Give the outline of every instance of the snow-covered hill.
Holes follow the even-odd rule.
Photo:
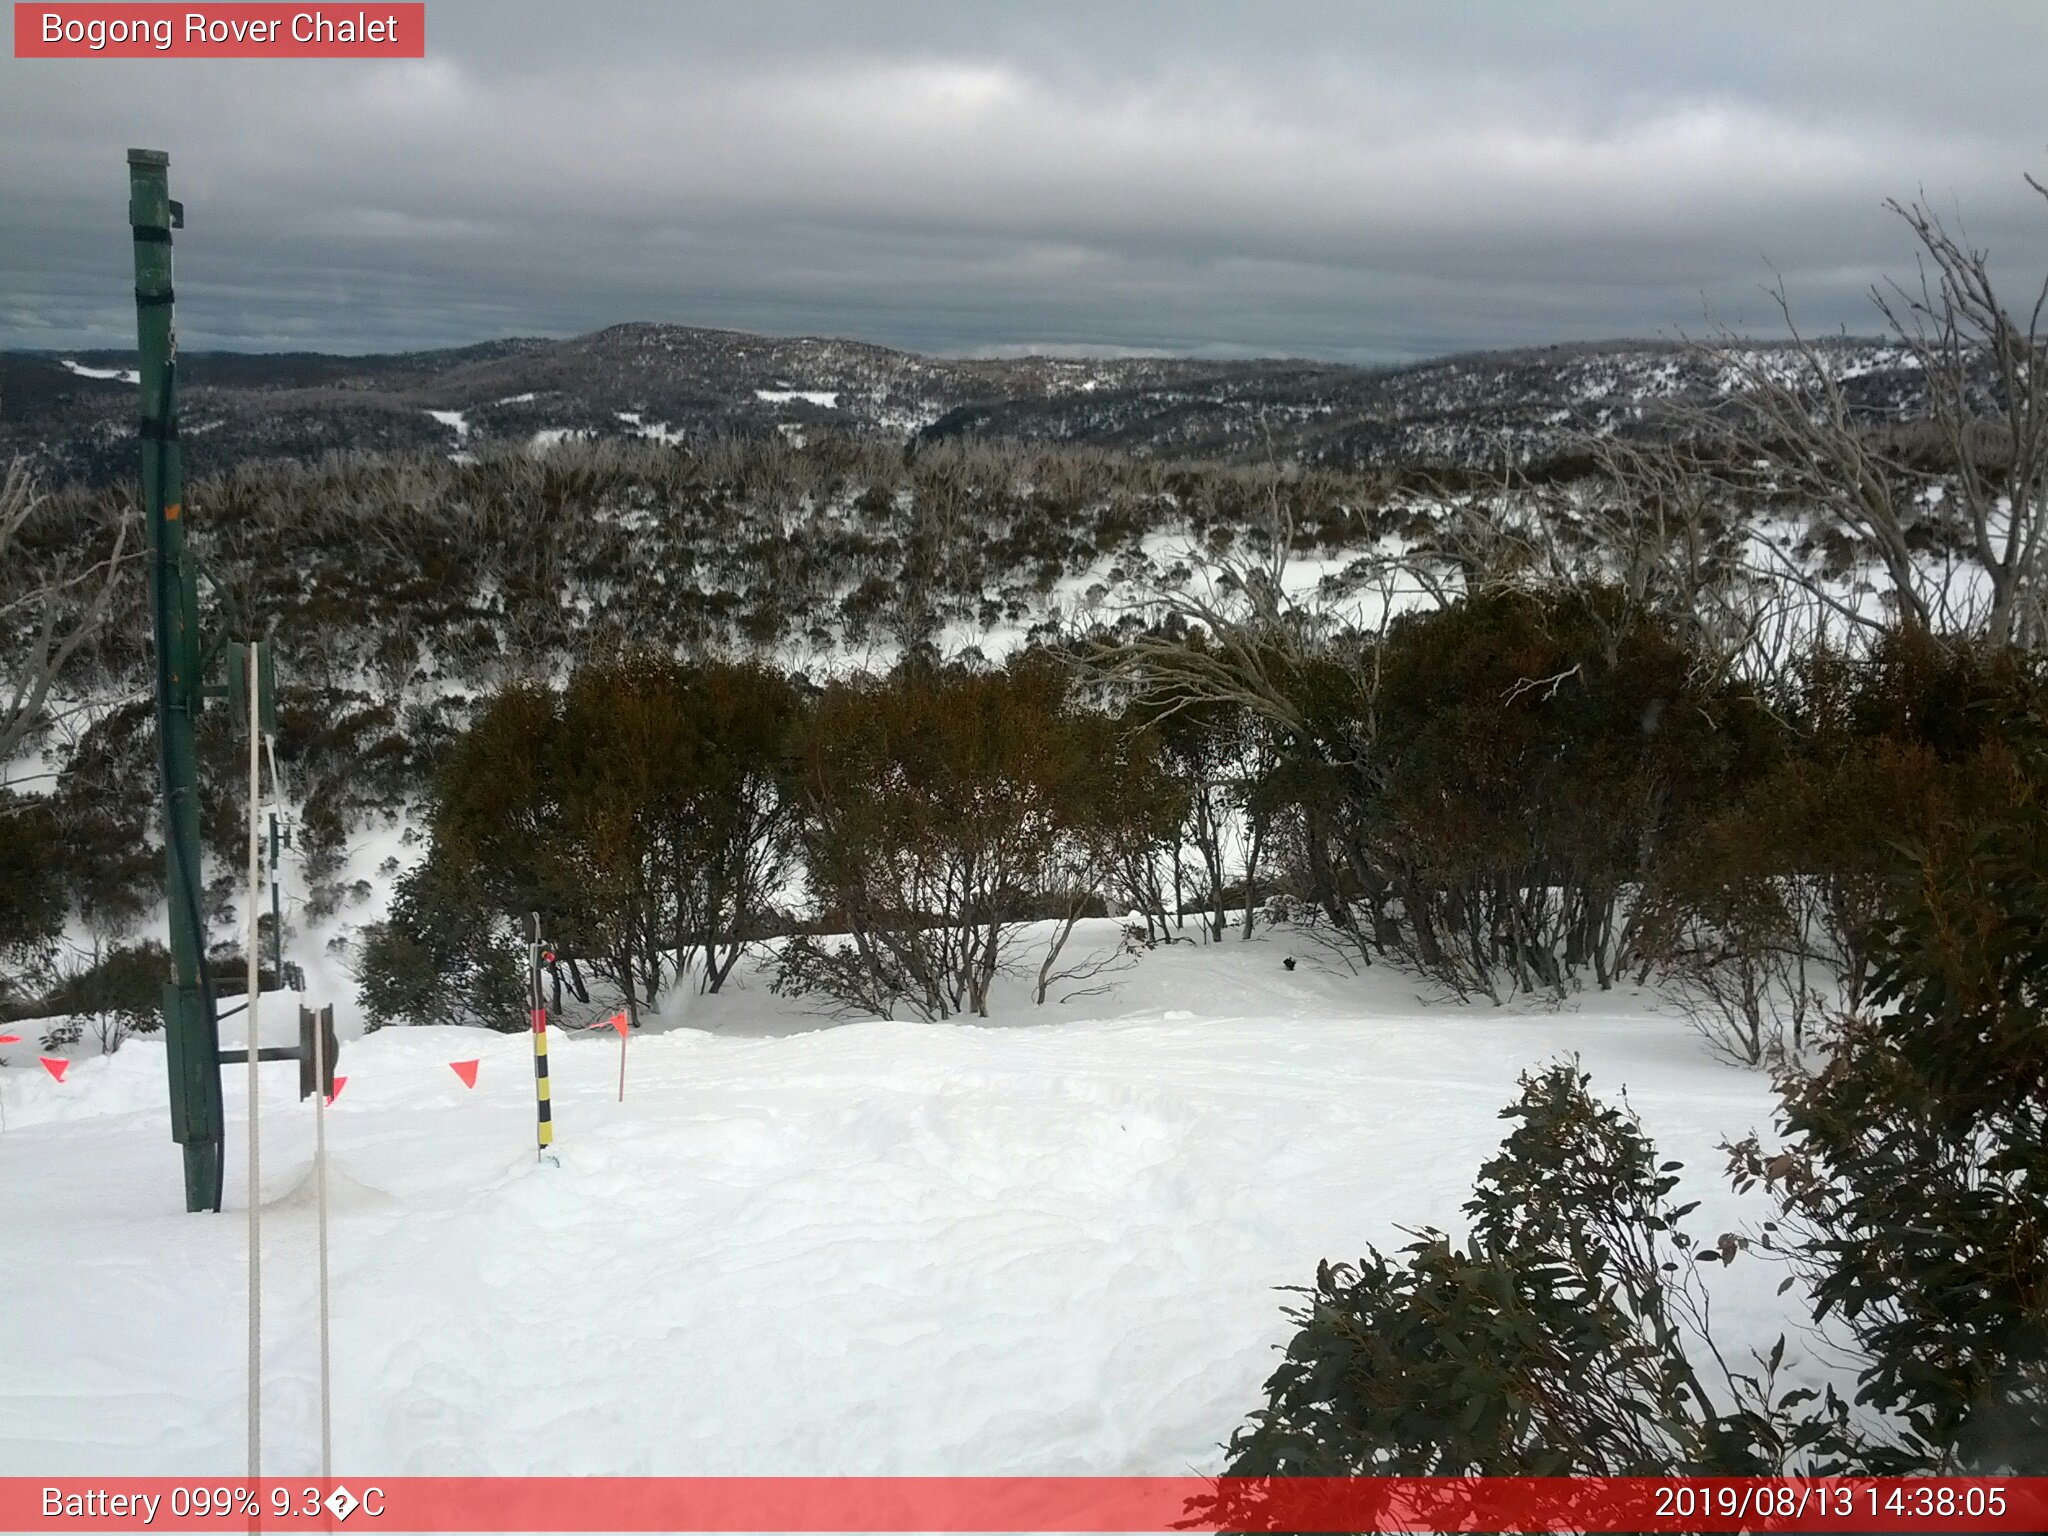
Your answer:
[[[1277,1290],[1425,1222],[1453,1227],[1477,1166],[1497,1143],[1517,1072],[1562,1052],[1581,1053],[1599,1091],[1627,1094],[1666,1154],[1685,1159],[1704,1237],[1763,1216],[1721,1185],[1715,1143],[1768,1121],[1761,1077],[1711,1062],[1679,1022],[1626,993],[1532,1014],[1423,1005],[1405,976],[1331,972],[1284,927],[1244,942],[1151,951],[1106,994],[1039,1009],[1010,996],[990,1026],[865,1022],[826,1027],[769,995],[757,975],[726,996],[693,998],[629,1045],[625,1102],[616,1102],[619,1047],[611,1031],[557,1031],[552,1055],[559,1167],[536,1163],[529,1039],[463,1029],[392,1029],[346,1044],[331,1133],[337,1471],[354,1473],[1175,1473],[1214,1469],[1289,1331]],[[242,1465],[245,1271],[242,1072],[228,1072],[229,1212],[184,1215],[178,1157],[168,1135],[161,1047],[139,1041],[52,1081],[18,1048],[0,1078],[0,1474],[232,1473]],[[296,1103],[294,1066],[264,1068],[267,1470],[296,1475],[317,1465],[310,1105]],[[1738,1342],[1767,1339],[1789,1323],[1768,1268],[1743,1261],[1710,1275],[1716,1318]],[[1795,1375],[1813,1377],[1812,1350],[1794,1337]],[[447,1064],[481,1058],[473,1091]]]

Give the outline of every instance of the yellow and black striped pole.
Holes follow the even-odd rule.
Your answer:
[[[530,914],[529,935],[529,1001],[535,1061],[537,1105],[537,1160],[546,1160],[553,1135],[547,1041],[547,1011],[542,998],[541,971],[542,948],[538,913]]]

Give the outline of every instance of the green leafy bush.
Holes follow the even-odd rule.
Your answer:
[[[1366,1475],[1426,1476],[1821,1472],[1851,1460],[1854,1444],[1843,1401],[1781,1380],[1784,1341],[1742,1370],[1726,1365],[1708,1333],[1699,1263],[1728,1263],[1741,1248],[1731,1234],[1702,1252],[1679,1225],[1693,1206],[1672,1203],[1679,1164],[1661,1163],[1632,1115],[1594,1100],[1574,1063],[1522,1078],[1522,1094],[1503,1114],[1517,1123],[1465,1206],[1473,1231],[1464,1246],[1428,1230],[1393,1258],[1374,1250],[1356,1266],[1322,1264],[1283,1364],[1267,1383],[1268,1401],[1229,1442],[1229,1476]]]
[[[373,1028],[389,1024],[478,1024],[510,1033],[528,1026],[518,938],[509,922],[478,901],[474,876],[456,860],[438,852],[399,879],[386,921],[366,929],[358,971],[359,995]]]
[[[43,1002],[45,1012],[64,1015],[76,1032],[70,1036],[72,1043],[90,1031],[105,1053],[113,1054],[130,1035],[155,1033],[161,1026],[162,991],[172,975],[170,954],[161,943],[147,941],[133,945],[118,945],[93,951],[88,963],[64,976]]]

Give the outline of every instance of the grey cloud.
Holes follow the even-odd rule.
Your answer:
[[[1,345],[121,345],[129,338],[121,149],[142,142],[166,147],[193,225],[180,245],[181,332],[188,345],[397,347],[581,330],[627,318],[836,333],[933,350],[1085,346],[1378,359],[1459,348],[1698,329],[1705,308],[1732,324],[1770,327],[1758,287],[1779,271],[1813,326],[1869,329],[1868,282],[1910,264],[1910,245],[1881,200],[1927,190],[2019,279],[2048,264],[2048,214],[2020,180],[2047,167],[2037,84],[2048,61],[2048,9],[2025,4],[1428,5],[470,4],[431,0],[428,60],[404,64],[0,61]]]

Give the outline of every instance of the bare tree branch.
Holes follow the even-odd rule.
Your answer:
[[[12,757],[43,723],[53,689],[73,658],[108,622],[128,559],[132,523],[125,517],[117,528],[112,551],[99,561],[71,555],[40,563],[31,558],[26,531],[44,501],[35,492],[29,468],[17,458],[0,477],[0,763]]]

